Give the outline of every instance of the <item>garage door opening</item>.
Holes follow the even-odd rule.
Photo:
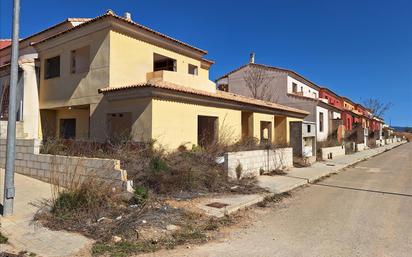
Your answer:
[[[217,135],[218,127],[218,119],[217,117],[207,116],[198,116],[198,145],[202,147],[206,147],[215,144],[217,141],[218,133]]]
[[[132,120],[131,113],[129,112],[125,112],[123,113],[113,113],[107,114],[107,122],[108,126],[109,138],[113,141],[117,141],[126,140],[130,138],[131,129],[132,125]]]

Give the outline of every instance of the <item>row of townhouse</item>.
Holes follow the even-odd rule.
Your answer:
[[[381,139],[384,122],[382,118],[374,116],[371,111],[360,104],[337,94],[325,87],[320,86],[292,70],[254,63],[254,54],[251,54],[249,63],[227,73],[216,80],[218,88],[223,91],[244,95],[249,97],[253,96],[307,111],[309,114],[304,119],[304,123],[311,124],[316,124],[316,141],[319,142],[333,139],[341,143],[344,140],[367,144],[368,139],[372,138],[377,140]],[[251,84],[256,87],[251,89]],[[259,82],[253,84],[254,80]]]
[[[367,108],[314,83],[294,71],[254,63],[254,54],[250,59],[249,63],[230,72],[213,82],[209,79],[209,71],[214,62],[205,58],[207,51],[197,48],[134,22],[129,13],[122,18],[110,11],[95,18],[69,18],[60,23],[21,40],[19,46],[18,119],[22,124],[25,137],[42,139],[58,137],[62,138],[101,141],[125,135],[138,142],[155,140],[165,148],[174,149],[182,145],[188,146],[212,144],[224,136],[226,141],[235,142],[243,138],[255,137],[258,141],[285,145],[299,142],[301,148],[314,156],[317,142],[335,138],[340,142],[345,138],[355,137],[355,141],[367,142],[365,136],[373,136],[378,139],[382,134],[383,119],[374,116]],[[7,120],[11,49],[10,41],[2,40],[0,46],[0,120]],[[253,94],[250,88],[253,76],[257,77],[265,86]]]
[[[183,145],[187,146],[212,144],[222,137],[231,142],[235,142],[245,137],[254,137],[261,141],[268,141],[280,144],[288,144],[291,138],[290,127],[293,122],[302,122],[309,112],[296,107],[287,106],[279,103],[259,100],[239,94],[217,90],[215,83],[209,79],[209,70],[214,62],[205,58],[207,51],[197,48],[134,22],[129,14],[122,17],[110,11],[102,15],[91,19],[70,18],[45,30],[20,40],[18,94],[18,119],[22,124],[25,137],[44,139],[50,137],[103,141],[111,138],[125,135],[136,141],[149,141],[153,139],[166,148],[173,149]],[[9,114],[7,113],[11,47],[6,43],[0,51],[0,65],[1,119],[6,120]]]

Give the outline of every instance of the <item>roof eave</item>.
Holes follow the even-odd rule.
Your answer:
[[[228,99],[220,98],[217,96],[215,97],[211,95],[204,94],[204,95],[193,92],[180,91],[167,88],[159,88],[154,85],[146,84],[148,85],[140,85],[135,87],[131,86],[119,88],[107,88],[99,89],[98,92],[102,94],[106,94],[111,95],[116,94],[116,92],[121,92],[127,90],[136,90],[144,88],[148,88],[159,89],[168,91],[172,91],[176,94],[184,94],[198,97],[209,98],[213,99],[217,101],[222,101],[233,102],[237,104],[237,106],[255,106],[255,110],[257,108],[261,110],[265,110],[267,112],[279,115],[284,115],[292,117],[303,118],[310,114],[305,111],[285,106],[286,110],[280,107],[273,107],[262,105],[257,103],[253,103],[241,101],[234,99]],[[259,101],[255,99],[251,100]],[[238,97],[243,97],[242,95]]]
[[[108,12],[100,16],[98,16],[70,29],[61,32],[50,37],[44,39],[37,42],[32,42],[31,45],[34,46],[43,44],[48,41],[59,37],[65,34],[94,23],[103,19],[110,18],[114,19],[123,23],[126,24],[132,25],[138,28],[142,29],[146,31],[169,41],[175,43],[204,55],[206,55],[208,52],[199,48],[195,47],[166,35],[151,29],[135,22],[127,20],[124,18],[109,12]]]

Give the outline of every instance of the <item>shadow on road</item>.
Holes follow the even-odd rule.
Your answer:
[[[320,186],[336,188],[348,190],[352,190],[356,191],[367,192],[383,194],[395,195],[397,196],[412,197],[412,195],[410,194],[399,193],[395,192],[391,192],[375,190],[365,189],[357,188],[342,186],[326,184],[318,183],[310,183],[311,185],[316,186]]]

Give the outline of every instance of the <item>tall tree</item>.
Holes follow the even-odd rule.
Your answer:
[[[370,109],[372,113],[376,116],[381,117],[392,107],[392,103],[390,102],[385,103],[378,99],[374,98],[370,98],[363,101],[364,106],[369,109]]]
[[[250,92],[252,97],[258,99],[266,101],[275,101],[274,96],[274,92],[275,88],[271,87],[271,84],[275,78],[275,76],[269,72],[263,67],[256,66],[252,64],[246,70],[243,76],[244,81],[247,88]]]

